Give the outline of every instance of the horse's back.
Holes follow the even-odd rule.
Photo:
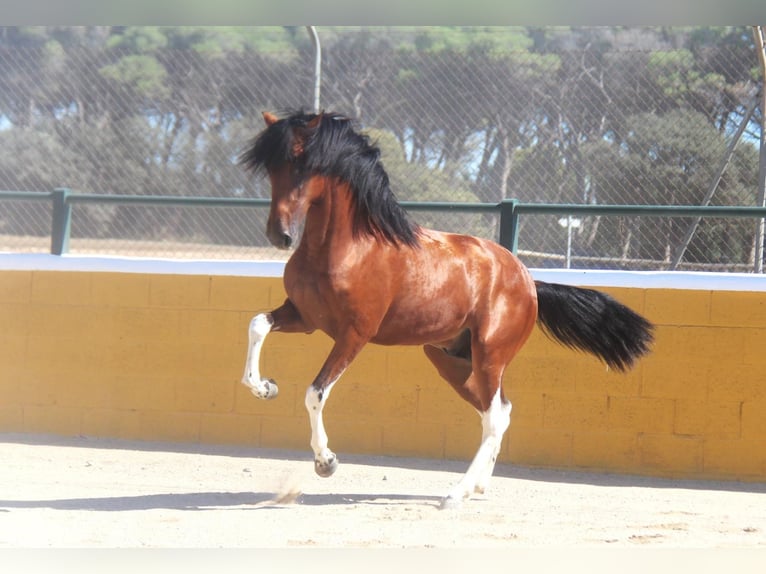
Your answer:
[[[374,341],[386,344],[418,344],[451,339],[467,328],[474,329],[480,324],[488,323],[491,315],[507,313],[512,307],[520,306],[532,313],[536,313],[535,285],[527,269],[515,255],[498,244],[491,241],[472,236],[422,229],[418,247],[395,249],[385,265],[388,271],[396,270],[397,281],[388,312]]]
[[[535,292],[534,282],[527,268],[513,253],[494,241],[469,235],[428,230],[424,230],[422,245],[426,251],[431,251],[440,255],[445,253],[452,258],[453,263],[466,269],[467,278],[477,282],[478,287],[503,290],[518,284],[520,288],[525,288],[533,293]]]

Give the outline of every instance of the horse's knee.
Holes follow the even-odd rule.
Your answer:
[[[323,405],[329,394],[329,388],[320,389],[310,384],[306,391],[304,402],[306,408],[310,413],[314,412],[315,413],[321,412]]]
[[[271,330],[273,325],[273,321],[268,313],[260,313],[252,318],[249,325],[249,335],[251,339],[263,339]]]

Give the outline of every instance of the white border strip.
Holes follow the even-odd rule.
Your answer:
[[[253,277],[283,277],[285,261],[210,260],[190,260],[113,257],[78,255],[22,254],[0,253],[0,270],[80,271],[99,272],[242,276]],[[572,270],[556,269],[531,269],[534,278],[542,281],[589,287],[630,287],[699,290],[747,291],[766,292],[766,275],[732,273],[637,271]]]
[[[74,271],[132,273],[172,274],[185,275],[212,275],[270,277],[283,277],[285,261],[208,260],[190,260],[92,256],[82,255],[14,254],[0,253],[0,270]]]
[[[666,271],[621,271],[546,269],[533,269],[532,273],[535,279],[550,282],[589,287],[630,287],[722,291],[739,291],[762,292],[766,291],[766,275],[737,273]]]

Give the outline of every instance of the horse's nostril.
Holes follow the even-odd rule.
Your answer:
[[[283,244],[285,248],[287,248],[291,247],[292,243],[292,237],[288,234],[283,234]]]

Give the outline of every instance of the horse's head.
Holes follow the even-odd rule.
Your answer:
[[[273,245],[281,249],[288,249],[292,246],[309,207],[314,198],[312,192],[311,179],[306,177],[303,161],[304,145],[309,134],[319,126],[322,116],[317,114],[303,125],[290,125],[265,111],[263,115],[268,130],[274,129],[278,132],[289,129],[288,133],[280,133],[280,142],[288,142],[283,155],[284,161],[274,162],[266,167],[271,185],[271,205],[267,225],[267,236]],[[286,124],[280,126],[280,121]]]
[[[339,189],[346,190],[348,199],[352,205],[349,214],[354,236],[367,235],[392,244],[414,246],[418,244],[418,226],[410,221],[406,213],[399,205],[389,185],[389,179],[380,161],[380,150],[368,140],[367,136],[356,132],[351,119],[340,114],[326,112],[319,115],[300,111],[281,119],[268,112],[262,114],[267,127],[252,142],[239,158],[240,163],[253,172],[263,171],[268,174],[271,184],[271,207],[267,225],[267,236],[276,247],[285,249],[291,247],[311,205],[317,205],[329,192],[334,194]]]

